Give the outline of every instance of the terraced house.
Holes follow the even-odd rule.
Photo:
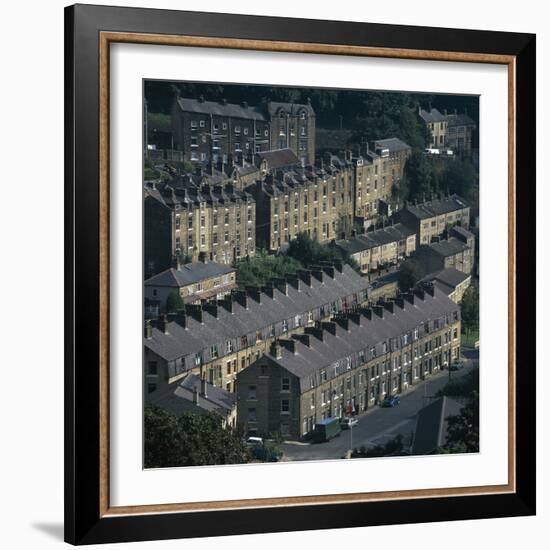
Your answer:
[[[182,179],[160,186],[146,187],[144,202],[144,267],[146,275],[150,276],[170,268],[178,258],[184,263],[199,261],[204,258],[223,264],[230,264],[235,260],[248,255],[254,255],[256,248],[256,210],[254,198],[248,193],[236,190],[231,184],[200,187],[188,179]]]
[[[339,231],[339,225],[345,219],[347,224],[351,224],[353,215],[353,174],[345,165],[317,163],[318,165],[302,167],[286,167],[266,174],[264,178],[246,189],[255,197],[257,216],[257,246],[274,251],[286,245],[302,231],[320,242],[326,242],[336,237]]]
[[[459,356],[460,342],[460,308],[440,290],[432,285],[426,285],[374,308],[362,308],[336,316],[330,321],[320,322],[289,338],[278,338],[270,347],[269,353],[264,355],[237,376],[237,423],[250,435],[265,435],[280,433],[283,437],[296,439],[307,437],[319,420],[330,417],[341,417],[349,407],[358,412],[365,410],[387,395],[404,391],[408,387],[436,372]]]
[[[223,300],[197,305],[187,305],[185,310],[173,315],[163,315],[157,320],[145,323],[144,346],[144,387],[146,396],[176,382],[191,371],[205,378],[211,384],[233,392],[237,374],[266,352],[274,339],[303,331],[307,327],[328,318],[336,313],[360,306],[366,301],[367,282],[349,266],[336,263],[299,271],[296,275],[280,278],[261,288],[250,288],[246,291],[235,291]]]
[[[172,125],[175,148],[183,152],[185,160],[196,164],[227,163],[231,157],[237,159],[265,151],[290,148],[303,164],[313,164],[315,156],[315,113],[309,101],[305,104],[287,103],[268,101],[252,106],[245,102],[238,104],[229,103],[225,100],[217,101],[207,101],[202,96],[196,99],[175,96],[172,112]]]
[[[357,261],[363,273],[369,273],[384,265],[396,264],[412,254],[416,248],[416,234],[412,229],[400,223],[396,223],[364,234],[354,235],[349,239],[343,239],[335,242],[335,246],[348,254]]]
[[[417,235],[417,246],[431,243],[434,238],[440,236],[452,226],[458,225],[466,229],[469,229],[470,219],[470,206],[465,200],[456,194],[445,196],[441,194],[434,199],[407,205],[399,212],[399,221],[413,229]]]

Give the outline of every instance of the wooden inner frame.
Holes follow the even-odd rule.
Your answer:
[[[113,32],[101,31],[99,35],[100,72],[99,77],[100,106],[99,119],[100,152],[99,183],[99,238],[100,324],[99,336],[100,375],[99,416],[100,432],[99,517],[110,517],[131,515],[290,506],[317,505],[360,502],[516,493],[516,241],[516,171],[515,167],[516,137],[515,101],[516,93],[516,57],[511,55],[371,47],[359,46],[190,36]],[[341,494],[200,502],[111,507],[109,497],[110,472],[109,465],[109,225],[109,111],[110,43],[126,43],[284,52],[444,61],[485,63],[506,65],[508,70],[508,250],[509,258],[508,281],[508,458],[508,484],[501,485]]]

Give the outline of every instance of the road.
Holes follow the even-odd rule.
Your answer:
[[[399,434],[409,437],[414,430],[417,412],[424,406],[428,404],[430,400],[449,380],[449,372],[445,370],[418,384],[412,389],[406,393],[402,394],[400,404],[393,408],[383,408],[375,406],[358,416],[359,422],[352,430],[342,430],[341,435],[325,443],[283,443],[281,447],[284,453],[283,461],[341,459],[350,448],[359,448],[362,444],[366,447],[385,443]],[[453,379],[467,375],[478,361],[478,351],[465,352],[462,358],[464,369],[450,373]]]

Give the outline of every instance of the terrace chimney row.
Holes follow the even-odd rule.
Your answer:
[[[252,286],[247,286],[246,288],[247,294],[257,302],[261,304],[261,302],[262,296],[261,298],[262,293],[258,287]]]
[[[202,304],[188,304],[186,307],[186,312],[192,316],[195,320],[202,324],[203,322],[203,308]]]
[[[336,323],[331,321],[324,321],[322,322],[321,323],[321,327],[324,331],[325,330],[335,336],[336,334]]]
[[[319,341],[324,341],[324,332],[322,328],[316,327],[307,327],[304,329],[304,333],[308,335],[312,335],[316,337]]]
[[[311,335],[309,334],[303,333],[305,334],[296,334],[292,336],[293,338],[294,339],[299,341],[304,345],[308,347],[311,347]]]
[[[294,354],[296,354],[296,340],[292,339],[281,339],[279,341],[282,346],[290,352]]]
[[[311,277],[312,275],[310,270],[298,270],[297,273],[300,278],[307,286],[311,287],[312,285]]]

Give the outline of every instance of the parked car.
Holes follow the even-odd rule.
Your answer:
[[[382,400],[381,407],[394,407],[400,404],[400,399],[399,395],[389,395],[391,396],[387,396],[383,401]]]
[[[342,430],[349,429],[356,426],[358,423],[358,419],[353,417],[348,417],[350,418],[343,418],[340,422],[340,426]]]
[[[452,363],[449,369],[451,371],[456,371],[461,370],[464,366],[464,364],[460,361],[454,361],[456,362]]]
[[[263,438],[254,436],[251,436],[247,438],[245,444],[249,447],[259,447],[263,446]]]

